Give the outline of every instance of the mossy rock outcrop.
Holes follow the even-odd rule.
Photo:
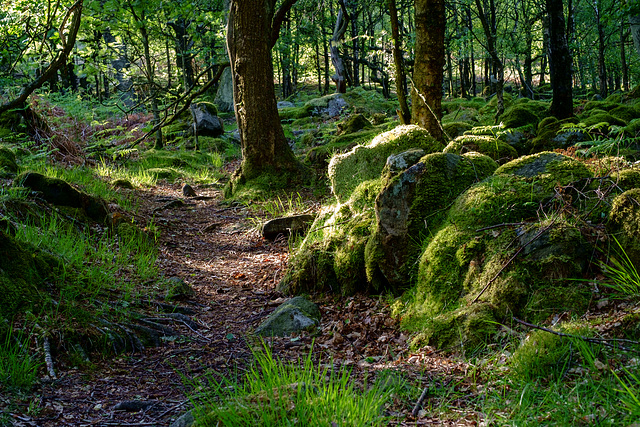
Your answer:
[[[441,153],[427,154],[411,167],[395,170],[387,163],[384,187],[376,199],[375,206],[376,220],[375,231],[368,241],[365,251],[365,260],[367,279],[377,291],[387,289],[397,293],[406,289],[410,282],[423,242],[435,234],[442,226],[442,222],[446,216],[446,209],[457,196],[473,184],[491,175],[497,167],[497,163],[488,157],[474,152],[462,155]],[[406,152],[409,157],[413,152]]]
[[[344,202],[350,198],[352,192],[361,182],[373,179],[378,179],[389,155],[415,148],[421,148],[428,153],[441,151],[443,147],[441,143],[430,136],[426,130],[414,125],[399,126],[392,130],[376,136],[369,144],[356,146],[349,152],[333,157],[329,164],[328,173],[333,193],[339,202]]]
[[[294,294],[318,292],[332,292],[345,295],[349,295],[359,292],[366,292],[370,290],[366,277],[364,256],[366,244],[372,233],[375,219],[374,202],[382,187],[382,178],[378,178],[362,182],[355,188],[347,201],[324,207],[318,215],[306,237],[290,259],[288,269],[283,279],[278,286],[278,290],[286,294]]]
[[[603,112],[597,112],[594,114],[592,114],[580,120],[586,126],[592,126],[597,125],[603,123],[610,125],[622,126],[626,126],[627,124],[625,121],[615,117],[609,113]]]
[[[577,130],[562,130],[563,126],[570,124],[576,124],[580,121],[575,117],[571,117],[566,119],[560,120],[554,117],[547,117],[539,123],[536,137],[531,141],[529,149],[529,154],[533,154],[544,151],[552,150],[558,148],[566,148],[585,139],[584,132]]]
[[[518,157],[517,150],[501,139],[492,136],[482,135],[463,135],[456,138],[452,141],[444,148],[443,152],[459,154],[472,151],[484,154],[501,163],[504,163]]]
[[[16,162],[16,157],[12,150],[5,146],[0,146],[0,178],[9,178],[13,176],[18,170],[18,166]]]
[[[504,124],[505,128],[516,128],[528,125],[532,125],[536,126],[540,120],[539,116],[533,111],[533,105],[530,101],[529,103],[519,103],[506,110],[504,114],[500,117],[500,121]]]
[[[640,188],[635,188],[624,192],[614,199],[612,205],[608,218],[607,229],[617,240],[626,254],[635,265],[640,265]],[[620,252],[616,244],[612,245],[614,252]]]
[[[10,318],[19,312],[28,309],[37,309],[48,301],[47,288],[52,286],[50,282],[60,273],[61,264],[56,258],[28,244],[20,242],[0,228],[0,293],[2,297],[2,304],[0,304],[0,318]]]
[[[471,130],[473,127],[472,125],[466,122],[460,121],[454,121],[456,122],[451,122],[443,124],[443,128],[446,134],[451,138],[455,138],[462,135],[467,131]]]
[[[104,222],[109,212],[105,202],[101,199],[78,190],[65,181],[61,179],[49,177],[36,172],[25,172],[15,179],[21,185],[39,193],[44,200],[54,205],[61,206],[83,210],[90,219],[99,222]]]
[[[349,134],[360,131],[364,129],[369,129],[373,127],[372,123],[368,120],[361,114],[355,114],[350,116],[342,122],[337,125],[338,135]]]
[[[444,227],[430,241],[420,259],[417,288],[413,303],[405,319],[405,326],[422,332],[417,339],[443,347],[465,345],[470,348],[480,345],[497,324],[511,314],[539,322],[557,310],[581,313],[586,309],[590,296],[588,287],[569,279],[579,277],[585,269],[591,249],[577,226],[561,215],[546,219],[538,217],[538,209],[552,200],[555,187],[571,184],[578,180],[593,176],[582,163],[556,153],[541,153],[515,160],[497,169],[492,176],[474,185],[458,197],[448,212]]]

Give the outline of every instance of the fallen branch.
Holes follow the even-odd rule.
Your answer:
[[[420,396],[413,409],[411,415],[415,418],[418,414],[422,404],[428,393],[429,389],[429,387],[425,387]]]

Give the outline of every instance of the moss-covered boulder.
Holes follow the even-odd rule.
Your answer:
[[[408,168],[396,170],[388,166],[384,186],[375,202],[376,221],[374,234],[368,241],[365,252],[365,259],[367,279],[375,290],[388,289],[396,293],[406,289],[415,270],[415,266],[424,240],[427,240],[439,230],[446,215],[446,207],[461,193],[474,183],[479,181],[492,174],[498,165],[489,157],[476,153],[467,153],[461,156],[456,154],[432,153],[421,158],[419,162]]]
[[[582,130],[572,129],[566,129],[566,127],[579,122],[578,118],[572,117],[566,119],[560,120],[554,117],[547,117],[539,123],[536,137],[532,139],[529,147],[528,154],[533,154],[544,151],[552,150],[558,148],[566,148],[575,144],[585,139],[585,134]]]
[[[0,292],[2,299],[0,306],[0,318],[11,318],[19,312],[24,310],[41,308],[49,299],[46,288],[53,287],[51,281],[58,275],[61,264],[56,258],[28,244],[18,241],[4,231],[4,229],[0,228]]]
[[[256,329],[254,333],[260,336],[286,336],[296,332],[313,328],[319,324],[321,316],[320,311],[317,305],[300,296],[297,296],[287,301],[281,305],[260,324]]]
[[[640,188],[634,188],[621,194],[614,199],[609,214],[607,226],[607,230],[616,238],[626,253],[635,265],[640,265]],[[614,245],[614,250],[618,249]]]
[[[365,129],[369,129],[373,127],[372,123],[368,120],[361,114],[355,114],[350,116],[342,122],[338,123],[337,128],[339,135],[353,133]]]
[[[499,162],[504,163],[518,157],[517,150],[501,139],[492,136],[480,135],[463,135],[456,138],[447,145],[442,152],[447,153],[451,153],[460,154],[471,151],[480,153],[486,155]]]
[[[379,175],[376,179],[361,182],[352,192],[349,200],[324,207],[319,214],[302,242],[290,258],[287,272],[277,289],[286,294],[294,294],[320,292],[332,292],[345,295],[370,291],[370,285],[367,281],[365,269],[365,248],[373,230],[375,220],[374,203],[382,187],[382,180]]]
[[[13,176],[18,171],[18,167],[16,161],[16,157],[12,150],[5,146],[0,146],[0,178],[9,178]]]
[[[597,125],[603,123],[610,125],[622,126],[626,126],[627,124],[625,121],[615,117],[609,113],[597,113],[589,115],[579,121],[588,127]]]
[[[36,172],[25,172],[17,177],[16,181],[21,185],[39,193],[43,199],[52,204],[60,206],[64,206],[83,210],[88,217],[98,222],[104,222],[109,212],[105,202],[101,199],[78,190],[65,181],[61,179],[49,177]]]
[[[443,147],[441,143],[430,136],[426,130],[414,125],[404,125],[376,136],[369,144],[356,146],[351,151],[333,157],[329,164],[328,173],[333,193],[339,202],[344,202],[350,198],[352,192],[361,182],[379,178],[388,156],[414,148],[421,148],[428,153],[441,151]]]
[[[538,209],[552,200],[557,186],[565,186],[592,175],[581,162],[555,153],[542,153],[513,161],[498,168],[492,176],[474,185],[457,198],[448,212],[443,227],[429,243],[420,257],[417,288],[411,308],[405,317],[405,326],[420,331],[419,339],[438,346],[477,346],[491,333],[496,324],[512,314],[539,322],[558,310],[580,313],[586,309],[590,296],[589,287],[570,279],[581,277],[592,250],[578,227],[572,220],[557,213],[546,218],[538,215]]]
[[[619,106],[609,111],[609,114],[615,118],[628,123],[632,120],[640,117],[640,111],[633,107],[625,105],[619,105]]]
[[[500,121],[504,124],[505,128],[516,128],[528,125],[532,125],[537,126],[540,119],[536,113],[532,111],[534,109],[529,107],[530,103],[519,103],[506,110],[504,114],[500,117]]]
[[[461,121],[454,121],[456,122],[451,122],[443,124],[443,128],[446,134],[451,138],[455,138],[462,135],[467,131],[471,130],[473,126],[467,122]]]

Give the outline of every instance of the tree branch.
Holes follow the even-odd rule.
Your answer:
[[[83,0],[78,0],[67,12],[63,20],[63,23],[59,31],[61,40],[63,44],[63,49],[57,55],[40,77],[24,88],[16,98],[0,106],[0,115],[6,111],[23,106],[24,103],[31,94],[45,83],[60,68],[65,65],[68,57],[75,44],[77,34],[80,26],[82,13]],[[63,28],[72,13],[73,16],[66,43],[64,42]]]
[[[280,30],[283,22],[287,14],[292,7],[298,0],[285,0],[275,13],[272,22],[272,32],[271,37],[270,48],[274,47],[279,37]]]
[[[169,118],[167,120],[167,117],[158,123],[150,130],[142,136],[123,148],[124,149],[129,149],[134,147],[162,127],[170,124],[185,111],[188,109],[192,101],[207,90],[213,85],[219,81],[225,68],[231,64],[226,63],[224,64],[218,64],[219,66],[218,70],[215,76],[201,88],[184,99],[186,99],[185,104]]]

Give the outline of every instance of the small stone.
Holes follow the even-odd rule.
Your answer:
[[[182,192],[185,197],[195,197],[198,195],[197,194],[193,188],[188,184],[184,184],[184,185],[182,188]]]

